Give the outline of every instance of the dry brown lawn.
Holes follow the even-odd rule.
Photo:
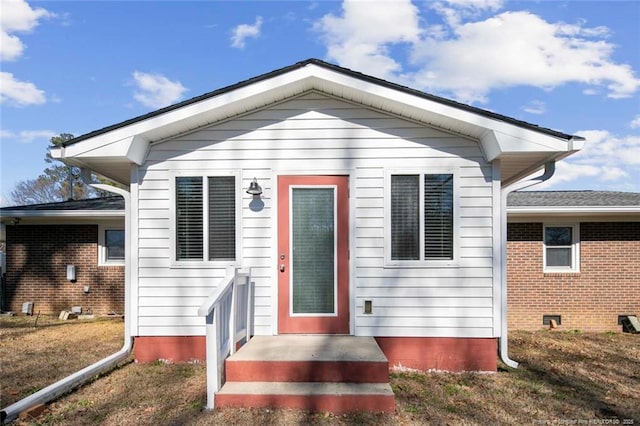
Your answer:
[[[501,368],[497,374],[393,373],[390,380],[396,395],[396,412],[392,414],[359,414],[340,416],[296,410],[266,409],[226,409],[209,412],[202,409],[206,398],[204,364],[129,363],[50,404],[46,413],[34,420],[22,421],[17,424],[52,425],[203,425],[207,424],[260,425],[394,424],[403,425],[436,424],[640,424],[640,336],[618,333],[540,332],[512,332],[510,341],[512,358],[521,362],[521,367],[515,370]],[[117,350],[122,340],[122,322],[96,321],[90,323],[45,321],[33,329],[32,320],[0,318],[1,336],[0,352],[2,367],[0,378],[3,406],[33,391],[47,381],[59,378]],[[76,365],[81,360],[87,364]]]

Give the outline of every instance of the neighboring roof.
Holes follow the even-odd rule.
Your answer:
[[[479,142],[486,161],[500,160],[500,178],[503,185],[508,185],[532,174],[547,164],[561,159],[582,148],[584,138],[553,130],[426,93],[314,59],[310,59],[182,102],[81,136],[51,150],[51,156],[68,164],[84,168],[125,185],[130,183],[132,165],[143,165],[153,145],[183,134],[272,106],[278,103],[312,92],[334,97],[442,130]]]
[[[120,216],[124,215],[124,199],[119,196],[108,197],[89,199],[30,205],[6,207],[0,209],[0,217],[32,217],[55,216],[73,216],[77,217],[90,216]]]
[[[494,119],[556,137],[568,140],[572,138],[583,139],[579,137],[519,120],[493,112],[427,93],[342,67],[315,58],[311,58],[282,68],[215,90],[143,115],[132,118],[124,121],[80,136],[63,143],[63,146],[69,146],[81,141],[166,113],[207,99],[227,93],[232,91],[306,66],[311,64],[342,73],[361,80],[373,83],[429,100]]]
[[[640,213],[640,193],[608,191],[520,191],[509,194],[507,202],[507,210],[509,215],[549,214],[615,214]]]
[[[640,193],[605,191],[524,191],[511,193],[508,198],[508,206],[614,206],[640,206]]]

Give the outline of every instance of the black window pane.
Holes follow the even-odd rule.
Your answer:
[[[220,177],[208,177],[209,195],[209,260],[235,260],[236,254],[236,222],[235,181],[235,176],[224,176]]]
[[[124,230],[106,230],[105,233],[106,259],[108,261],[120,260],[124,260],[125,256]]]
[[[420,240],[419,235],[419,175],[395,175],[391,177],[391,260],[418,260],[420,256],[419,249]]]
[[[572,244],[572,227],[545,227],[545,244],[548,246],[567,246]]]
[[[176,260],[203,260],[203,179],[200,177],[176,177]]]
[[[424,202],[425,258],[453,259],[453,174],[428,174],[424,176]]]

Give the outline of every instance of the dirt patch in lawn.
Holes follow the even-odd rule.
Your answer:
[[[541,332],[512,332],[510,341],[512,358],[521,362],[521,367],[515,370],[501,368],[497,374],[463,373],[393,373],[390,381],[396,395],[396,412],[391,414],[368,413],[345,415],[278,409],[221,409],[210,412],[203,410],[206,398],[205,367],[201,364],[129,363],[50,404],[46,413],[34,421],[17,424],[183,425],[229,424],[240,425],[320,425],[383,424],[411,425],[426,424],[618,424],[640,424],[640,336],[616,333]],[[42,372],[55,362],[60,364],[69,354],[58,356],[52,348],[45,357],[33,352],[30,357],[39,358]],[[90,346],[98,342],[92,336],[88,341],[77,340],[75,346]],[[19,348],[21,336],[18,332],[14,337],[14,346]],[[6,376],[15,383],[20,381],[3,371],[2,384]],[[43,327],[43,331],[57,331],[57,326]],[[109,324],[93,323],[98,331]]]
[[[75,319],[62,321],[50,316],[31,317],[21,316],[19,317],[0,317],[0,407],[5,407],[64,377],[81,369],[117,351],[122,347],[123,339],[124,323],[122,319],[109,319],[79,320]]]

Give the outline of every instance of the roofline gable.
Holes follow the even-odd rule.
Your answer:
[[[583,138],[540,127],[505,116],[425,93],[315,59],[310,59],[235,84],[84,135],[66,142],[63,146],[51,150],[52,156],[78,166],[92,168],[98,173],[113,177],[92,166],[101,162],[142,164],[152,143],[160,141],[286,100],[310,91],[316,91],[365,106],[478,140],[488,161],[500,158],[506,153],[513,155],[523,155],[534,152],[545,156],[545,160],[560,158],[581,148]]]

